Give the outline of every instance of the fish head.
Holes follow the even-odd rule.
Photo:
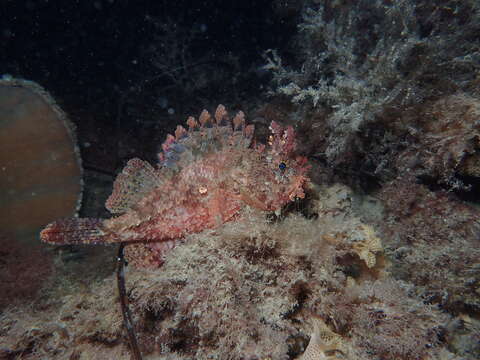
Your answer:
[[[305,196],[304,189],[308,181],[307,173],[309,169],[306,158],[295,154],[296,144],[295,133],[292,127],[283,128],[276,121],[270,125],[271,134],[268,139],[268,144],[256,146],[252,156],[243,159],[240,173],[238,190],[243,201],[249,205],[267,211],[277,211],[290,202]]]

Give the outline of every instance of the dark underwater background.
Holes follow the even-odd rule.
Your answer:
[[[261,0],[257,1],[1,0],[0,13],[0,359],[130,359],[131,354],[121,315],[115,278],[116,246],[42,245],[39,230],[55,219],[71,216],[110,218],[104,205],[114,181],[129,159],[137,157],[155,164],[164,138],[191,115],[197,117],[204,108],[213,113],[220,103],[232,114],[243,109],[248,123],[255,125],[257,142],[267,142],[271,120],[295,128],[298,154],[306,157],[311,167],[306,197],[287,206],[280,214],[250,214],[211,233],[191,234],[158,272],[127,267],[127,287],[140,349],[145,359],[299,359],[316,345],[317,358],[382,359],[480,359],[480,89],[480,4],[477,0],[392,1]]]

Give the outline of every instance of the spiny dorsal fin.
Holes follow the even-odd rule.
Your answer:
[[[208,153],[221,150],[227,147],[246,148],[250,146],[252,140],[254,127],[251,125],[245,126],[245,116],[243,112],[238,112],[234,118],[230,120],[224,106],[220,104],[216,110],[213,119],[208,111],[203,110],[200,115],[198,121],[191,116],[187,120],[188,131],[179,125],[175,132],[175,136],[169,134],[166,140],[162,145],[162,152],[159,156],[161,166],[172,169],[179,169],[185,166]]]
[[[113,191],[106,203],[106,207],[110,212],[115,214],[119,213],[123,213],[130,209],[147,194],[157,187],[161,182],[157,172],[150,164],[137,158],[135,158],[128,161],[125,167],[115,180],[113,187]]]

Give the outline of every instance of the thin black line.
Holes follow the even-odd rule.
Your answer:
[[[133,360],[143,360],[139,349],[131,316],[130,310],[128,306],[128,299],[126,293],[125,281],[124,266],[124,243],[120,243],[118,250],[117,261],[117,282],[122,313],[125,327],[127,331],[128,336]]]

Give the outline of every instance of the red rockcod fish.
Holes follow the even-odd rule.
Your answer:
[[[114,182],[113,192],[106,203],[106,208],[116,216],[110,219],[74,218],[59,220],[48,225],[40,234],[42,241],[54,244],[88,244],[127,243],[125,254],[128,261],[138,267],[157,268],[163,263],[166,253],[188,234],[200,232],[233,220],[246,205],[266,211],[276,211],[292,200],[304,197],[304,186],[308,180],[306,158],[294,156],[295,144],[295,135],[292,127],[283,128],[273,121],[270,127],[271,134],[267,145],[252,146],[253,125],[246,126],[243,112],[239,112],[231,121],[223,105],[219,105],[213,119],[205,109],[197,121],[192,116],[187,119],[188,130],[178,125],[174,135],[169,135],[163,144],[158,169],[148,163],[136,158],[130,160]]]

